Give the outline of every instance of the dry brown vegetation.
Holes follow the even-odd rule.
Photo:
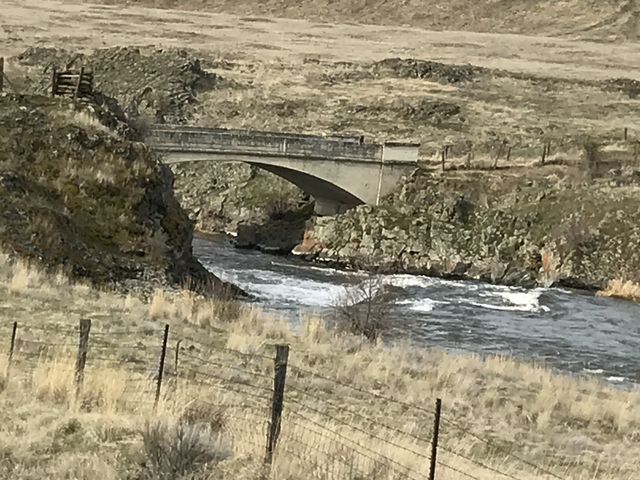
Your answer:
[[[245,0],[126,0],[126,4],[141,5],[153,7],[191,9],[230,13],[242,15],[297,18],[332,23],[363,23],[387,25],[410,25],[422,28],[441,30],[461,30],[542,34],[579,34],[587,36],[621,38],[638,38],[638,11],[634,1],[607,1],[571,0],[560,3],[552,0],[514,0],[507,2],[456,0],[441,2],[434,0],[380,0],[358,1],[349,0],[291,1],[268,0],[259,2]],[[125,3],[125,0],[105,0],[94,3],[112,4]]]
[[[611,160],[604,169],[638,161],[634,143],[640,134],[633,125],[637,123],[637,86],[632,80],[640,78],[640,51],[633,42],[612,45],[567,39],[472,33],[432,32],[407,28],[316,23],[235,16],[200,12],[196,15],[174,10],[155,10],[132,6],[126,8],[68,3],[56,4],[59,14],[51,19],[53,4],[28,2],[6,9],[6,52],[18,53],[35,42],[43,20],[47,17],[47,44],[85,49],[113,45],[152,45],[196,49],[205,67],[224,80],[216,89],[201,93],[191,123],[212,126],[321,133],[338,132],[361,134],[376,140],[399,139],[422,141],[422,157],[436,168],[442,148],[449,148],[448,166],[460,168],[468,164],[473,168],[538,166],[545,143],[552,142],[546,163],[570,164],[579,170],[584,136],[590,136],[603,146],[602,158]],[[410,62],[403,66],[383,61],[395,57],[443,62],[434,75],[417,73]],[[22,66],[9,61],[8,74],[18,80],[24,73]],[[575,23],[573,12],[582,2],[563,3],[567,18]],[[91,31],[102,31],[102,42],[94,42]],[[106,89],[118,79],[103,79],[101,88]],[[43,64],[26,72],[33,76],[41,72]],[[619,77],[630,79],[619,84],[610,80]],[[627,142],[622,139],[625,127],[629,129]],[[544,12],[545,6],[536,5],[535,11]]]
[[[223,388],[219,382],[203,385],[187,375],[187,369],[202,370],[211,362],[219,365],[214,374],[238,381],[248,377],[256,387],[270,388],[272,344],[291,344],[290,369],[281,449],[272,478],[324,478],[346,448],[317,434],[318,425],[422,473],[428,464],[411,450],[428,455],[428,443],[415,440],[429,431],[433,398],[444,398],[441,462],[485,479],[502,478],[450,452],[456,452],[525,480],[547,477],[504,452],[514,453],[567,479],[632,479],[638,470],[640,416],[634,407],[640,399],[638,390],[623,391],[591,379],[572,378],[507,358],[481,358],[413,347],[402,343],[386,347],[328,330],[321,319],[306,319],[299,331],[246,305],[234,316],[220,316],[218,303],[200,299],[189,293],[156,294],[149,303],[134,296],[118,296],[37,272],[4,256],[0,265],[0,331],[6,340],[12,320],[19,321],[19,337],[60,345],[32,365],[27,359],[28,343],[20,344],[9,381],[0,381],[0,442],[2,478],[148,478],[162,462],[179,462],[181,469],[196,478],[258,478],[264,453],[264,430],[268,404],[250,400],[260,390]],[[171,323],[174,338],[183,338],[182,376],[167,381],[158,416],[152,414],[154,384],[147,372],[156,368],[161,328],[160,318]],[[79,401],[74,398],[72,348],[62,345],[79,318],[92,318],[94,350],[90,354],[85,386]],[[185,453],[195,467],[188,472],[175,450],[186,438],[195,449]],[[367,478],[394,478],[392,469],[383,472],[371,463]],[[227,348],[259,356],[247,362]],[[465,478],[443,468],[440,479]],[[203,467],[202,448],[216,459]],[[244,368],[250,375],[227,369],[226,365]],[[334,381],[373,393],[366,395]],[[122,331],[137,332],[134,337],[118,335]],[[370,432],[397,446],[371,438]],[[419,407],[411,410],[393,399]],[[491,442],[493,449],[468,432]],[[300,450],[305,442],[316,448]],[[395,434],[380,425],[393,425]],[[158,457],[158,448],[171,452]],[[290,451],[302,457],[296,461]],[[6,363],[6,350],[0,357]]]
[[[640,284],[629,280],[615,279],[610,281],[606,288],[598,292],[598,296],[626,299],[640,302]]]
[[[65,342],[80,318],[91,318],[108,360],[90,361],[84,390],[78,402],[72,384],[72,350],[54,350],[49,361],[21,362],[19,354],[11,378],[0,377],[0,478],[140,479],[154,474],[152,456],[158,445],[172,446],[180,434],[221,453],[207,468],[189,473],[204,478],[257,478],[261,470],[266,414],[240,394],[178,382],[162,397],[158,416],[151,415],[153,384],[138,366],[155,365],[162,322],[169,322],[175,335],[187,339],[183,347],[202,360],[237,365],[237,356],[224,348],[270,356],[273,343],[290,343],[292,364],[381,396],[358,395],[320,377],[300,375],[295,380],[315,396],[314,405],[322,413],[353,422],[361,415],[419,435],[429,431],[431,414],[389,400],[401,400],[429,411],[436,396],[444,399],[445,417],[462,427],[443,429],[443,446],[525,480],[546,477],[504,452],[512,450],[568,479],[634,480],[640,468],[640,434],[639,391],[622,391],[593,379],[572,378],[507,358],[481,358],[398,344],[387,347],[330,331],[321,319],[306,319],[298,330],[249,306],[206,301],[184,292],[157,292],[150,301],[96,290],[48,275],[0,257],[0,332],[5,340],[14,319],[33,341]],[[419,30],[414,28],[318,23],[207,13],[37,0],[2,1],[1,55],[13,55],[38,42],[87,49],[116,45],[151,45],[198,49],[211,69],[230,81],[223,88],[201,96],[197,121],[202,125],[290,130],[363,132],[370,136],[421,139],[428,147],[422,154],[428,160],[445,145],[452,145],[453,161],[463,165],[471,145],[481,150],[475,161],[494,165],[494,148],[506,139],[514,145],[513,162],[527,168],[537,163],[541,144],[593,134],[615,147],[624,127],[637,123],[637,99],[620,90],[606,88],[599,81],[614,77],[640,78],[640,51],[634,41],[615,45],[567,39]],[[406,449],[428,451],[423,442],[364,423],[359,430],[344,427],[313,411],[282,445],[318,442],[311,421],[317,421],[374,450],[423,472],[427,463]],[[535,2],[536,18],[519,23],[528,29],[554,33],[567,30],[568,23],[599,32],[622,32],[620,20],[634,15],[617,15],[610,3],[599,2],[596,9],[582,8],[586,3],[573,0],[568,3]],[[460,83],[366,73],[372,63],[391,57],[413,57],[506,70],[514,75],[482,75]],[[283,452],[274,479],[321,478],[330,458],[343,454],[335,445],[329,453],[315,447],[302,462]],[[219,3],[236,12],[309,16],[307,1],[288,11],[275,10],[272,2],[263,2],[259,13],[255,2]],[[485,480],[501,477],[445,451],[440,460]],[[502,19],[502,30],[517,30],[513,16],[497,16],[488,9],[471,29]],[[581,149],[570,143],[565,150],[555,149],[549,159],[556,163],[580,157]],[[433,22],[443,20],[460,2],[441,3]],[[307,398],[293,391],[287,393],[290,423],[296,404]],[[395,448],[374,440],[360,430],[369,429],[401,446]],[[271,375],[272,363],[258,362],[253,373]],[[9,61],[8,76],[19,80],[23,67]],[[334,9],[342,22],[356,21],[345,17],[346,1]],[[441,27],[418,16],[406,23]],[[397,23],[405,23],[404,12],[391,4]],[[502,448],[494,449],[464,431],[468,430]],[[464,477],[448,470],[438,478],[456,480]],[[138,332],[134,338],[117,337],[121,330]],[[379,5],[367,4],[368,11],[386,13]],[[465,12],[447,27],[465,23]],[[313,3],[318,16],[328,3]],[[101,181],[110,182],[109,172],[99,172]],[[559,167],[554,164],[546,172],[553,176]],[[78,176],[99,174],[78,170]],[[82,126],[92,120],[75,118]],[[560,7],[567,16],[554,15]],[[362,15],[357,21],[374,21]]]

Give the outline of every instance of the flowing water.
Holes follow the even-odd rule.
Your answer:
[[[441,280],[422,275],[383,275],[382,282],[393,287],[397,296],[390,312],[394,337],[408,339],[418,344],[474,352],[484,355],[499,354],[537,361],[566,372],[601,376],[611,382],[623,385],[640,382],[640,305],[561,289],[524,289],[464,281]],[[280,313],[295,323],[305,314],[329,314],[336,299],[364,277],[361,273],[338,270],[307,263],[295,258],[273,256],[255,251],[237,250],[224,241],[197,239],[194,243],[194,251],[207,268],[224,280],[237,284],[251,294],[264,309]]]

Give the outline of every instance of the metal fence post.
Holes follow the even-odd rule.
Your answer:
[[[154,411],[156,411],[158,406],[161,392],[164,369],[167,350],[167,345],[169,333],[169,324],[165,324],[161,355],[160,357],[158,373],[156,389],[154,404]]]
[[[80,323],[79,346],[75,369],[76,399],[77,401],[80,396],[84,379],[84,372],[87,358],[89,342],[89,337],[91,326],[91,319],[81,319]]]
[[[4,86],[4,57],[0,57],[0,94],[3,90]]]
[[[273,456],[277,443],[281,428],[281,420],[284,401],[284,392],[285,388],[289,349],[289,345],[277,345],[276,350],[274,377],[274,386],[272,404],[272,413],[267,440],[265,463],[271,465],[273,461]]]
[[[438,398],[436,401],[436,407],[434,419],[434,423],[432,443],[432,448],[430,461],[429,480],[434,480],[435,478],[436,465],[439,434],[441,413],[441,409],[442,401]]]
[[[9,379],[13,358],[15,348],[15,344],[18,324],[16,320],[13,323],[12,330],[8,360],[5,376],[7,382]]]

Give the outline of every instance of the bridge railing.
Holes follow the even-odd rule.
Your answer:
[[[155,131],[169,132],[174,131],[200,133],[211,133],[233,135],[254,135],[261,134],[273,136],[277,136],[281,138],[302,139],[306,139],[311,142],[316,141],[340,141],[344,143],[349,143],[362,144],[364,141],[364,135],[341,135],[337,134],[325,135],[319,135],[305,134],[286,132],[271,132],[248,129],[213,128],[171,124],[155,124],[150,127]]]
[[[381,145],[357,143],[351,140],[250,131],[226,131],[199,129],[191,127],[183,128],[169,128],[161,127],[151,129],[151,134],[146,138],[149,145],[159,151],[170,152],[225,153],[241,155],[245,154],[259,156],[286,156],[313,159],[350,160],[364,162],[380,162],[382,157],[382,149]]]
[[[394,144],[395,155],[389,155],[390,150],[387,145],[369,144],[362,143],[361,138],[355,141],[356,137],[322,137],[309,135],[239,130],[208,129],[195,127],[169,126],[153,126],[147,139],[150,146],[160,152],[175,153],[212,153],[236,155],[269,156],[283,156],[310,159],[323,159],[378,163],[382,161],[393,163],[415,163],[417,159],[417,146],[406,144]],[[399,149],[398,145],[405,145]]]

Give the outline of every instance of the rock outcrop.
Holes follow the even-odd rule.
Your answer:
[[[174,197],[172,172],[161,165],[144,144],[124,140],[98,122],[87,106],[80,107],[67,100],[33,96],[16,96],[4,94],[0,98],[0,200],[3,206],[0,212],[0,248],[18,257],[25,258],[52,269],[61,269],[73,277],[86,279],[99,285],[185,285],[203,292],[232,291],[203,267],[192,255],[193,225]]]
[[[236,163],[222,164],[204,162],[186,165],[176,164],[172,166],[176,179],[176,188],[181,205],[187,210],[194,221],[197,229],[206,232],[224,232],[234,236],[236,245],[242,248],[257,248],[267,252],[288,253],[301,240],[305,229],[305,223],[313,214],[313,205],[300,189],[283,179],[249,165]]]
[[[417,173],[379,207],[362,206],[340,216],[319,218],[307,229],[304,241],[293,252],[320,261],[346,266],[472,279],[514,285],[562,285],[587,289],[604,287],[609,279],[624,278],[637,281],[640,277],[640,187],[634,183],[615,185],[605,180],[576,186],[563,185],[542,180],[506,184],[484,183],[478,178],[450,179]]]

